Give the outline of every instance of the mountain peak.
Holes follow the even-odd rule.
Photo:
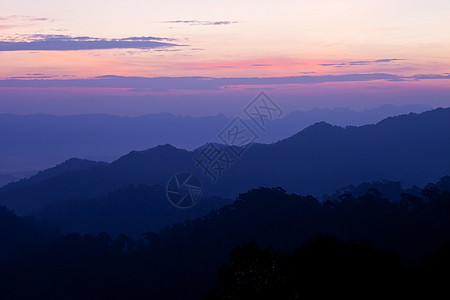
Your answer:
[[[334,126],[326,122],[322,121],[320,122],[318,122],[304,129],[309,129],[307,128],[313,129],[311,128],[317,129],[321,129],[337,127],[339,126]]]
[[[115,164],[121,164],[128,163],[134,161],[138,162],[144,159],[148,159],[152,157],[156,159],[159,157],[165,157],[170,156],[177,155],[177,153],[188,153],[189,151],[184,149],[180,149],[170,144],[165,144],[161,145],[144,150],[138,151],[133,151],[121,157],[112,163]]]
[[[75,158],[70,158],[59,164],[54,167],[44,170],[39,172],[35,175],[26,180],[27,183],[36,183],[59,175],[66,172],[85,170],[89,169],[95,166],[102,166],[108,164],[105,162],[93,161],[85,159]]]
[[[294,135],[283,140],[277,143],[284,143],[288,142],[293,141],[307,137],[322,137],[327,136],[331,133],[333,133],[339,130],[345,129],[339,126],[335,126],[323,121],[322,122],[318,122],[300,131]]]

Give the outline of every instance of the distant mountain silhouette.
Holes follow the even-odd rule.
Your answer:
[[[0,114],[0,173],[11,175],[14,171],[42,170],[72,157],[95,160],[112,161],[125,153],[135,150],[141,150],[164,144],[171,144],[179,148],[194,149],[210,141],[216,140],[219,133],[233,120],[233,116],[227,117],[221,114],[216,116],[200,117],[177,116],[167,113],[137,117],[123,117],[108,115],[77,115],[69,116],[35,115],[22,116],[7,114]],[[385,105],[380,107],[360,112],[356,112],[346,108],[326,109],[315,109],[311,111],[294,112],[281,119],[270,122],[266,132],[260,135],[259,142],[269,143],[278,141],[294,134],[308,126],[320,121],[325,121],[334,125],[361,125],[375,123],[387,117],[412,112],[421,112],[431,108],[421,105],[397,106]]]
[[[281,186],[291,192],[318,195],[332,193],[337,189],[350,184],[356,185],[365,182],[388,180],[401,182],[404,186],[421,185],[435,181],[450,172],[450,109],[438,109],[428,112],[391,117],[376,124],[357,127],[336,127],[323,122],[317,123],[282,141],[272,144],[253,144],[241,158],[236,160],[216,183],[212,183],[195,164],[193,158],[200,153],[175,148],[169,145],[160,146],[144,151],[134,151],[109,164],[97,164],[88,169],[65,172],[59,175],[37,182],[32,178],[15,184],[11,184],[0,189],[0,203],[6,205],[20,214],[27,214],[46,203],[77,198],[100,196],[127,184],[166,185],[170,177],[181,171],[187,171],[195,174],[202,180],[205,194],[233,198],[239,193],[260,186]]]

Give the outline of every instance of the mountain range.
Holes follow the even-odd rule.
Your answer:
[[[50,203],[80,199],[98,198],[129,185],[166,186],[172,176],[182,171],[194,173],[201,182],[205,197],[217,196],[227,199],[234,199],[238,194],[259,186],[280,186],[290,192],[320,196],[351,184],[384,180],[397,181],[406,186],[421,185],[436,181],[450,172],[450,110],[441,108],[419,114],[411,114],[388,118],[373,125],[340,127],[321,122],[313,125],[288,138],[272,144],[252,144],[240,158],[235,158],[229,167],[215,183],[206,175],[202,169],[196,166],[195,158],[201,155],[201,149],[190,151],[167,145],[158,146],[144,151],[133,151],[110,163],[71,159],[54,168],[43,171],[32,177],[7,185],[0,189],[0,202],[20,215],[29,215]]]
[[[217,140],[218,134],[235,118],[231,116],[227,117],[222,114],[214,116],[194,117],[174,115],[167,113],[136,117],[124,117],[109,115],[70,115],[66,116],[44,115],[22,115],[0,114],[0,175],[0,186],[16,179],[21,175],[16,172],[31,172],[48,168],[72,157],[93,160],[112,161],[133,150],[143,150],[159,145],[170,144],[180,148],[192,150],[208,142]],[[325,121],[331,124],[342,126],[352,125],[357,126],[375,123],[387,117],[412,112],[421,112],[431,108],[423,105],[393,106],[385,105],[379,107],[358,112],[346,108],[324,109],[316,109],[309,111],[297,111],[286,114],[283,118],[272,120],[268,125],[265,132],[260,133],[258,142],[265,143],[272,143],[290,136],[307,127],[319,121]]]

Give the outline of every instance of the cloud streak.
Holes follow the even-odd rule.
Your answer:
[[[42,17],[38,17],[19,15],[10,15],[12,16],[0,17],[0,21],[8,21],[15,20],[30,21],[34,22],[45,21],[51,21],[51,19]]]
[[[435,79],[450,79],[450,74],[446,73],[444,74],[446,75],[438,74],[420,74],[412,76],[412,79],[417,80]]]
[[[13,78],[0,80],[0,87],[29,88],[117,88],[142,89],[153,91],[190,90],[218,90],[226,87],[237,86],[259,86],[297,84],[311,84],[341,82],[363,82],[380,80],[389,81],[423,80],[430,79],[450,79],[450,75],[429,74],[425,75],[417,75],[406,77],[391,74],[381,73],[374,73],[370,74],[355,74],[333,75],[310,75],[279,77],[250,77],[228,78],[196,77],[129,77],[109,75],[96,77],[89,79],[60,79],[30,78],[26,81],[19,78]],[[41,74],[37,74],[34,76],[46,76]]]
[[[31,26],[37,22],[49,22],[54,21],[48,18],[44,18],[28,16],[18,15],[10,15],[12,16],[0,17],[0,23],[5,22],[7,22],[7,24],[0,24],[0,30],[7,30],[21,27],[30,26]]]
[[[318,65],[323,66],[330,67],[328,66],[337,67],[347,67],[356,66],[369,65],[382,63],[386,63],[398,61],[402,60],[404,59],[380,59],[376,60],[368,60],[354,61],[338,63],[323,63]]]
[[[164,23],[176,24],[180,24],[199,25],[203,25],[207,26],[214,25],[229,25],[239,23],[236,21],[209,21],[191,20],[174,20],[170,21],[165,21]]]
[[[119,39],[114,39],[96,38],[84,36],[78,37],[74,37],[66,35],[29,35],[29,41],[0,41],[0,52],[11,51],[62,51],[85,50],[118,49],[148,49],[168,47],[179,46],[179,45],[173,43],[169,43],[172,39],[156,37],[131,37]]]

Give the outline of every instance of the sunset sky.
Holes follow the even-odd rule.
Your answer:
[[[0,0],[0,113],[51,113],[55,114],[108,113],[123,115],[140,115],[167,111],[178,114],[200,115],[222,113],[235,114],[260,91],[265,91],[288,110],[346,106],[357,110],[385,104],[423,104],[448,107],[450,102],[450,2],[446,0],[374,0],[234,1],[220,1],[77,0],[52,1],[48,0]]]

